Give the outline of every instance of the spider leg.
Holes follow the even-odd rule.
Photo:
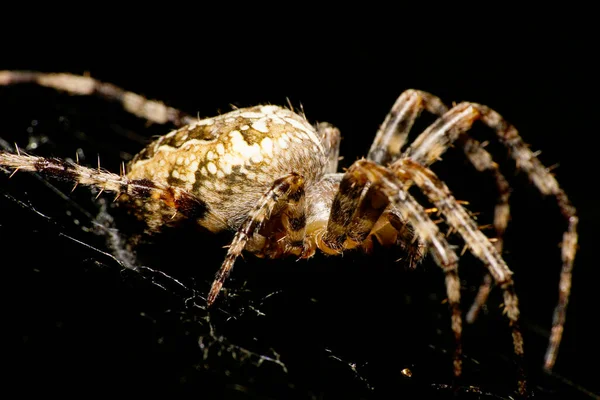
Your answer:
[[[378,131],[367,158],[381,164],[394,162],[399,157],[404,155],[400,153],[402,146],[406,143],[407,137],[416,119],[423,110],[440,117],[448,112],[448,108],[439,97],[423,91],[411,89],[402,93],[397,100]],[[503,236],[509,220],[510,215],[509,202],[510,188],[506,179],[499,170],[498,165],[494,163],[491,156],[478,141],[468,136],[462,135],[457,142],[463,149],[468,159],[478,171],[490,171],[494,176],[499,193],[499,198],[495,210],[494,226],[496,231],[495,247],[501,252],[503,245]],[[425,165],[430,166],[438,158],[428,158]]]
[[[284,225],[288,230],[288,235],[291,244],[296,244],[300,237],[304,237],[305,223],[304,209],[300,209],[304,202],[304,179],[299,174],[291,173],[274,181],[271,187],[261,198],[237,231],[230,245],[225,259],[216,275],[207,298],[207,303],[209,307],[214,303],[225,281],[228,277],[238,256],[241,254],[252,235],[260,229],[264,222],[270,218],[274,210],[287,204],[290,211],[282,216]]]
[[[524,394],[526,390],[523,367],[523,338],[519,326],[519,314],[518,299],[514,289],[514,283],[512,279],[512,273],[501,256],[489,240],[478,228],[475,222],[466,211],[454,198],[445,184],[428,168],[410,159],[400,159],[390,167],[403,181],[412,180],[436,206],[445,217],[448,224],[458,232],[464,240],[471,253],[481,260],[504,292],[504,301],[505,313],[509,319],[512,331],[514,351],[518,358],[518,365],[520,377],[519,384],[519,393]]]
[[[516,128],[503,119],[498,113],[485,106],[474,103],[460,103],[440,118],[416,139],[406,151],[404,155],[421,164],[428,165],[435,161],[461,134],[466,134],[475,120],[479,120],[495,131],[500,142],[507,147],[511,156],[516,162],[518,169],[523,170],[543,195],[550,195],[555,198],[561,213],[567,221],[568,225],[561,244],[561,251],[562,265],[559,286],[559,300],[554,312],[551,336],[545,358],[545,370],[551,370],[555,363],[563,332],[571,286],[573,265],[577,249],[578,236],[577,232],[578,218],[576,214],[576,210],[554,177],[522,140]]]
[[[418,236],[427,244],[437,265],[445,272],[448,298],[455,341],[454,373],[457,377],[461,375],[462,367],[461,357],[462,353],[461,339],[462,329],[462,321],[460,309],[460,284],[457,267],[458,257],[437,226],[430,218],[422,207],[403,187],[396,176],[385,168],[369,160],[361,160],[354,163],[344,175],[334,199],[326,232],[322,237],[325,246],[330,249],[339,251],[350,243],[345,239],[350,239],[353,247],[357,241],[365,239],[389,203],[402,220],[410,223]]]
[[[493,224],[495,231],[495,238],[494,245],[499,254],[502,254],[504,241],[503,239],[510,217],[510,208],[509,204],[510,192],[510,185],[499,169],[499,165],[493,162],[491,155],[482,146],[479,142],[463,135],[457,140],[462,146],[466,156],[477,170],[481,172],[485,171],[493,175],[499,195],[497,201],[494,212],[494,219]],[[473,323],[476,319],[480,310],[486,303],[493,284],[493,278],[488,272],[484,277],[483,281],[480,286],[474,301],[466,315],[466,319],[467,323]]]
[[[383,215],[386,221],[394,228],[396,236],[395,245],[400,245],[403,251],[406,255],[405,260],[407,261],[410,268],[416,268],[417,264],[423,259],[427,251],[427,245],[419,235],[415,231],[413,227],[403,219],[400,211],[390,205]],[[386,237],[386,232],[382,228],[376,231],[377,227],[373,229],[374,234],[382,244],[390,243],[390,238]]]
[[[382,164],[391,163],[401,156],[401,150],[416,119],[423,110],[440,117],[447,112],[448,108],[439,97],[419,90],[409,89],[402,93],[398,98],[378,131],[367,158]],[[495,247],[501,254],[503,245],[503,236],[510,218],[509,200],[510,188],[506,179],[499,170],[498,165],[494,163],[491,156],[478,141],[467,136],[463,136],[458,142],[463,149],[467,158],[478,171],[490,171],[494,176],[499,195],[495,210],[494,226],[496,234]],[[485,303],[491,289],[492,279],[486,275],[474,302],[467,315],[467,322],[473,322],[481,308]],[[437,160],[430,160],[429,165]]]
[[[408,135],[417,117],[423,109],[441,118],[449,109],[438,97],[426,92],[411,89],[402,93],[397,100],[378,131],[369,153],[368,158],[381,164],[393,162],[401,156],[401,148],[406,143]],[[495,208],[494,224],[496,235],[495,247],[501,254],[503,246],[503,236],[510,217],[509,201],[510,189],[507,181],[499,170],[498,165],[492,161],[491,156],[478,141],[467,136],[463,136],[458,142],[462,147],[468,159],[478,171],[490,171],[494,176],[499,194],[499,198]],[[467,314],[466,320],[470,323],[474,322],[482,306],[486,303],[493,281],[487,273],[473,304]]]
[[[114,192],[120,195],[129,195],[133,198],[160,201],[189,218],[202,218],[209,210],[207,204],[192,194],[183,189],[166,185],[146,179],[131,179],[126,176],[117,175],[100,169],[90,168],[56,158],[50,158],[38,157],[22,153],[16,154],[0,151],[0,165],[20,171],[38,172],[44,175],[57,179],[87,186],[92,186],[104,191]]]
[[[402,216],[402,212],[389,203],[388,198],[379,191],[370,189],[369,184],[359,185],[350,177],[346,176],[340,183],[338,199],[334,199],[327,229],[323,239],[327,245],[327,249],[333,250],[333,254],[342,250],[360,246],[367,250],[372,246],[372,242],[366,239],[372,234],[384,245],[392,244],[401,245],[406,253],[409,264],[412,268],[423,257],[425,244],[419,236],[415,234],[411,227]],[[389,224],[392,229],[385,229],[385,224]]]
[[[338,166],[341,137],[339,129],[329,123],[323,122],[317,124],[316,127],[317,133],[323,145],[324,150],[328,157],[329,162],[325,173],[336,173]]]
[[[287,196],[287,199],[283,199],[286,203],[281,214],[281,220],[285,236],[277,241],[277,250],[272,254],[266,254],[274,258],[279,257],[284,254],[302,255],[304,248],[304,241],[306,234],[306,202],[304,184],[296,184],[297,186],[292,188]]]
[[[140,95],[125,90],[112,84],[102,82],[88,76],[83,76],[65,73],[48,73],[33,71],[15,71],[5,70],[0,72],[0,86],[29,83],[64,91],[72,95],[95,95],[121,104],[125,111],[154,123],[164,124],[170,122],[178,127],[195,122],[197,119],[181,111],[154,100],[149,100]]]
[[[409,133],[416,119],[424,108],[425,109],[435,115],[443,115],[448,109],[444,103],[437,97],[426,92],[410,89],[403,92],[398,98],[379,129],[376,135],[369,152],[367,158],[368,159],[378,163],[384,165],[393,161],[401,155],[402,148],[406,142]]]

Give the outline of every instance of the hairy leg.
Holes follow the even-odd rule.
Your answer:
[[[145,179],[131,179],[123,175],[119,175],[102,170],[90,168],[56,158],[50,158],[38,157],[25,154],[16,154],[0,151],[0,166],[7,167],[14,170],[13,174],[20,171],[38,172],[50,178],[98,188],[102,194],[103,191],[116,193],[117,197],[123,195],[127,195],[134,199],[138,199],[150,201],[159,201],[173,209],[173,213],[180,213],[188,218],[200,218],[210,211],[205,203],[192,194],[178,187],[172,187]],[[149,229],[154,228],[150,222]]]
[[[550,371],[554,365],[563,332],[571,286],[573,265],[577,249],[578,236],[577,231],[578,219],[575,208],[559,185],[555,178],[522,140],[516,128],[510,124],[496,112],[485,106],[473,103],[459,103],[439,119],[417,138],[405,152],[405,156],[423,165],[428,165],[438,159],[445,150],[463,134],[467,133],[475,121],[479,120],[492,129],[501,143],[506,146],[510,154],[515,161],[518,169],[523,170],[541,193],[555,198],[561,213],[567,221],[567,229],[564,233],[561,245],[562,266],[559,287],[559,300],[554,312],[552,331],[545,359],[545,368]]]
[[[526,392],[523,365],[523,340],[519,325],[519,314],[518,299],[514,289],[514,283],[512,279],[512,273],[500,255],[488,239],[479,229],[475,222],[468,213],[454,198],[445,184],[429,169],[410,159],[400,159],[390,167],[403,181],[413,181],[446,218],[446,222],[461,235],[472,254],[481,260],[504,292],[504,299],[505,313],[509,320],[512,330],[514,351],[518,358],[520,375],[519,386],[519,391],[522,395]]]
[[[304,208],[300,209],[299,205],[304,204],[304,179],[298,173],[291,173],[274,181],[271,187],[261,198],[236,233],[229,247],[226,257],[213,282],[207,298],[207,303],[209,307],[214,303],[225,281],[228,277],[233,267],[235,261],[241,254],[252,235],[260,229],[264,222],[270,218],[273,211],[279,206],[284,206],[290,202],[297,207],[291,207],[294,211],[291,216],[286,213],[283,217],[284,227],[286,223],[294,238],[302,234],[305,228],[301,222],[304,218]],[[297,226],[294,220],[299,220]]]
[[[510,189],[508,182],[504,176],[500,171],[498,165],[492,160],[491,156],[482,146],[479,142],[463,135],[456,140],[462,145],[465,154],[477,170],[481,172],[486,172],[493,175],[499,195],[496,203],[493,223],[495,231],[495,236],[494,245],[499,254],[502,254],[504,241],[504,236],[510,217],[510,209],[509,205]],[[473,323],[476,319],[479,312],[486,303],[493,284],[493,278],[489,273],[484,276],[483,281],[480,286],[474,301],[466,316],[467,323]]]
[[[339,129],[328,123],[318,123],[316,126],[317,133],[322,143],[329,160],[326,173],[336,173],[338,166],[341,137]]]
[[[285,255],[290,255],[303,256],[305,249],[306,223],[307,219],[306,210],[306,199],[304,187],[300,186],[292,191],[287,197],[286,203],[278,213],[282,217],[278,220],[271,219],[263,224],[265,236],[261,235],[255,235],[245,248],[260,257],[279,258]],[[274,225],[268,225],[269,221]]]
[[[368,154],[367,159],[383,165],[392,162],[401,155],[402,148],[405,144],[409,133],[416,119],[424,109],[435,115],[443,115],[448,109],[442,101],[437,97],[426,92],[410,89],[403,92],[396,101],[378,131]]]
[[[391,163],[402,157],[406,156],[408,152],[403,154],[400,152],[415,121],[422,111],[425,110],[434,115],[441,117],[448,112],[448,107],[436,96],[426,92],[411,89],[402,93],[392,108],[379,130],[367,158],[382,164],[387,162]],[[494,177],[499,193],[499,197],[495,210],[494,226],[496,233],[495,247],[501,252],[503,243],[503,238],[510,216],[509,202],[510,188],[507,181],[490,155],[478,141],[466,135],[461,135],[455,143],[461,146],[467,158],[478,171],[489,171]],[[428,167],[439,158],[426,157],[418,160]],[[431,129],[427,129],[415,142],[419,143],[428,141],[422,139]],[[413,143],[410,148],[420,146]]]
[[[407,192],[403,189],[403,185],[391,171],[371,161],[361,160],[354,163],[346,172],[340,184],[340,188],[334,199],[327,227],[323,240],[328,248],[339,251],[349,244],[348,239],[355,243],[365,239],[388,205],[391,205],[403,221],[407,221],[414,229],[415,234],[428,246],[437,265],[445,272],[447,292],[455,341],[454,374],[460,377],[462,369],[461,355],[462,351],[461,341],[462,325],[460,306],[460,282],[458,276],[458,257],[436,225],[429,217],[421,205]]]
[[[170,122],[178,127],[195,122],[197,119],[181,111],[154,100],[149,100],[140,95],[125,90],[112,84],[102,82],[90,77],[65,73],[48,73],[32,71],[5,71],[0,71],[0,86],[30,83],[66,92],[72,95],[89,95],[98,96],[108,100],[120,103],[127,112],[154,123],[164,124]]]
[[[378,131],[367,158],[382,164],[391,163],[402,156],[401,151],[407,140],[408,135],[416,119],[423,110],[440,117],[448,111],[448,107],[436,96],[426,92],[410,89],[401,94],[386,117],[384,122]],[[501,254],[503,245],[503,236],[510,218],[509,199],[510,187],[491,156],[478,141],[470,137],[464,135],[457,142],[463,149],[467,158],[478,171],[488,171],[492,173],[495,179],[499,194],[499,198],[495,208],[494,226],[496,235],[495,247]],[[474,322],[479,311],[487,300],[493,281],[490,276],[486,275],[474,302],[467,315],[467,322]],[[429,160],[429,165],[437,160]]]

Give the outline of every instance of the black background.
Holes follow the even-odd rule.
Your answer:
[[[388,19],[380,9],[339,26],[318,12],[292,19],[247,16],[234,21],[228,11],[179,10],[160,21],[114,14],[85,19],[32,18],[13,30],[0,58],[0,68],[84,73],[202,116],[262,103],[302,105],[310,121],[328,121],[342,129],[342,167],[365,155],[375,132],[399,93],[410,87],[429,91],[449,102],[470,100],[491,106],[513,123],[547,166],[559,164],[555,175],[580,213],[580,243],[564,340],[553,377],[542,374],[541,367],[559,277],[561,232],[565,225],[552,199],[543,199],[512,165],[501,148],[491,145],[513,186],[512,217],[504,255],[513,271],[521,304],[530,387],[537,398],[588,398],[597,392],[596,288],[598,275],[594,250],[598,215],[596,201],[598,81],[592,56],[597,36],[583,18],[560,14],[491,20],[486,12],[471,20],[443,25],[408,13]],[[126,390],[138,393],[162,390],[204,398],[312,398],[451,397],[451,359],[452,343],[442,275],[429,259],[416,271],[408,271],[402,263],[392,263],[401,255],[384,249],[371,256],[347,252],[343,258],[316,257],[307,261],[257,259],[250,255],[239,261],[228,285],[234,293],[210,316],[217,338],[205,360],[197,339],[211,340],[205,311],[185,300],[191,293],[158,274],[122,272],[112,259],[61,235],[67,235],[106,252],[102,239],[81,229],[91,223],[80,211],[47,188],[40,180],[19,174],[11,180],[2,179],[0,231],[6,313],[4,326],[11,339],[4,341],[12,374],[7,379],[23,390],[68,393]],[[99,153],[104,167],[118,172],[119,160],[141,149],[138,138],[162,134],[170,128],[146,125],[100,100],[73,98],[36,87],[0,88],[3,113],[0,137],[23,147],[35,140],[38,154],[71,157],[79,147],[93,166]],[[494,291],[486,314],[473,326],[465,328],[465,378],[459,382],[459,396],[493,398],[511,396],[515,381],[509,332],[501,315],[499,290]],[[145,251],[144,265],[170,274],[203,297],[231,236],[211,237],[191,230],[158,238]],[[491,219],[495,195],[493,183],[471,170],[457,152],[450,151],[434,168],[460,199],[469,200],[483,225]],[[469,304],[481,276],[481,265],[466,255],[462,266],[464,304]],[[235,344],[259,354],[279,354],[289,373],[267,361],[257,367],[255,357],[240,360]],[[80,187],[73,194],[75,202],[92,214],[97,213],[92,194]],[[402,377],[402,368],[411,368],[414,378]],[[465,393],[470,385],[484,393]],[[485,137],[486,129],[476,129],[475,134]],[[68,193],[70,186],[57,185]]]

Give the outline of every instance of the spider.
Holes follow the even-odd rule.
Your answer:
[[[96,95],[121,104],[126,111],[154,123],[174,123],[177,128],[149,144],[116,174],[99,168],[89,168],[62,159],[37,157],[19,152],[0,151],[0,165],[18,171],[30,171],[115,193],[119,204],[127,207],[144,224],[147,233],[157,233],[165,226],[176,226],[184,220],[192,219],[211,232],[229,231],[235,232],[224,261],[217,273],[207,297],[208,307],[215,302],[237,259],[244,250],[269,259],[290,256],[309,258],[318,250],[329,255],[338,255],[349,249],[371,249],[375,240],[384,246],[401,246],[411,264],[417,264],[428,252],[445,274],[452,329],[455,336],[454,375],[461,375],[461,342],[462,322],[458,268],[459,257],[424,207],[408,192],[412,186],[418,188],[443,216],[447,225],[461,236],[470,252],[484,264],[488,272],[466,320],[471,322],[485,301],[494,281],[503,291],[505,313],[511,326],[514,351],[519,360],[523,357],[523,339],[519,327],[519,307],[511,271],[501,256],[503,235],[510,216],[508,183],[482,143],[468,135],[475,120],[487,125],[542,194],[554,197],[568,224],[562,243],[562,268],[558,304],[555,310],[551,336],[545,360],[545,368],[550,371],[554,365],[563,330],[578,236],[576,211],[555,179],[523,141],[515,128],[495,111],[483,105],[464,102],[449,108],[436,96],[419,90],[407,90],[400,95],[380,127],[366,158],[355,161],[344,173],[337,172],[341,131],[327,123],[309,124],[304,115],[279,106],[265,105],[239,109],[211,118],[199,119],[173,108],[87,76],[21,71],[0,71],[0,85],[33,83],[78,95]],[[494,222],[497,239],[493,241],[482,233],[469,213],[430,168],[451,145],[461,146],[467,158],[477,170],[493,172],[499,193]],[[411,143],[407,143],[409,133],[421,111],[427,111],[438,118]],[[521,375],[518,391],[525,393],[525,378]]]

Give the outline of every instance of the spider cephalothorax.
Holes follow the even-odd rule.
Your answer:
[[[512,328],[515,354],[523,356],[523,342],[519,327],[519,309],[511,272],[501,256],[502,236],[509,220],[508,185],[491,156],[479,142],[469,136],[469,130],[476,119],[490,128],[542,194],[555,197],[569,224],[562,241],[562,269],[559,304],[556,309],[551,339],[546,358],[546,368],[552,369],[561,338],[577,241],[575,210],[555,179],[523,142],[516,129],[489,107],[473,103],[461,103],[449,109],[437,97],[421,91],[407,90],[399,97],[378,132],[366,159],[355,161],[345,173],[337,173],[340,132],[329,124],[310,125],[304,116],[282,107],[268,105],[239,109],[211,118],[198,120],[172,108],[91,78],[64,74],[0,71],[0,85],[33,82],[77,94],[96,94],[121,103],[127,111],[154,122],[172,122],[179,128],[159,138],[145,148],[118,174],[82,166],[59,159],[37,157],[20,153],[0,152],[0,165],[22,171],[32,171],[113,192],[146,226],[148,232],[157,232],[164,226],[191,219],[212,232],[227,230],[235,232],[225,260],[217,274],[207,298],[209,306],[215,301],[238,256],[245,250],[264,257],[276,258],[288,255],[309,258],[318,249],[333,256],[351,248],[369,248],[374,238],[384,245],[401,246],[412,263],[417,261],[428,251],[446,274],[447,292],[457,346],[454,365],[455,375],[461,374],[460,345],[462,319],[459,302],[458,256],[427,212],[407,191],[412,186],[418,187],[444,218],[447,224],[463,238],[469,250],[484,263],[490,274],[466,319],[472,320],[485,301],[492,279],[504,291],[504,308]],[[472,217],[454,198],[447,187],[429,168],[452,143],[461,146],[470,162],[480,171],[489,170],[494,174],[500,195],[494,221],[497,238],[494,244],[480,231]],[[407,138],[415,120],[423,109],[439,117],[407,147]],[[523,379],[519,390],[525,390]]]

